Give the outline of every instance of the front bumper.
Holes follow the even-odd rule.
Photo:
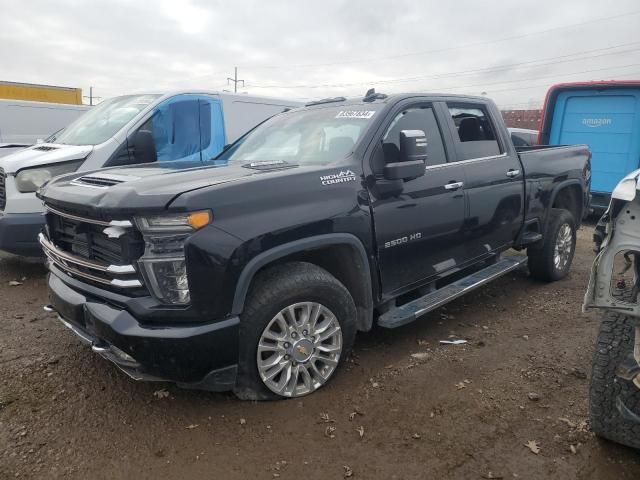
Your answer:
[[[20,213],[6,214],[0,213],[0,250],[22,256],[39,257],[44,255],[37,238],[45,223],[45,219],[43,213]]]
[[[49,273],[50,309],[57,311],[61,321],[86,343],[91,345],[93,351],[116,364],[123,371],[136,380],[171,381],[185,388],[194,388],[215,391],[225,391],[234,388],[237,369],[239,317],[234,317],[197,325],[181,325],[176,322],[162,326],[142,324],[126,310],[108,304],[96,297],[90,296],[73,289],[54,273]]]

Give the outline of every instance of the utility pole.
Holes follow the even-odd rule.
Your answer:
[[[88,104],[91,106],[93,106],[93,100],[96,99],[100,99],[103,97],[94,97],[93,94],[93,88],[94,87],[90,86],[90,91],[89,96],[83,96],[83,98],[88,98],[90,103]]]
[[[238,79],[238,67],[234,67],[234,78],[227,77],[228,84],[233,81],[234,85],[234,93],[237,93],[237,86],[240,81],[242,85],[243,88],[245,84],[243,79]]]

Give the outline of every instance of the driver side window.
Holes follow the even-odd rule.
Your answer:
[[[386,164],[399,161],[400,155],[400,132],[403,130],[420,130],[425,133],[427,140],[427,155],[426,166],[432,166],[446,163],[447,161],[443,141],[440,134],[440,129],[438,125],[432,107],[414,107],[404,110],[397,115],[392,122],[383,137],[382,142],[382,147]]]
[[[130,144],[135,142],[136,135],[140,132],[147,132],[151,135],[156,152],[156,158],[157,162],[182,161],[209,161],[221,152],[224,147],[225,141],[224,120],[221,106],[218,100],[210,98],[189,96],[185,97],[175,97],[159,105],[155,110],[152,115],[134,134],[129,136],[128,155],[128,160],[124,160],[121,153],[111,164],[140,163],[141,159],[136,157],[135,148]]]
[[[199,108],[197,99],[188,99],[174,102],[160,106],[154,114],[141,129],[147,129],[152,132],[156,147],[158,161],[191,160],[200,160],[200,139]]]

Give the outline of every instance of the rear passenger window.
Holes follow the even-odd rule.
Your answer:
[[[495,130],[485,109],[483,106],[452,104],[448,104],[449,111],[455,124],[459,140],[459,159],[462,160],[486,157],[498,155],[502,152],[495,133]]]
[[[419,107],[417,108],[410,108],[399,113],[394,119],[383,138],[383,147],[386,163],[392,163],[399,160],[400,148],[399,142],[400,140],[400,131],[405,130],[423,130],[427,139],[427,156],[426,165],[431,166],[446,163],[446,156],[443,143],[438,125],[434,114],[432,108],[428,107]]]

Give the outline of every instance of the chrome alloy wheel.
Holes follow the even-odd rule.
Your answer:
[[[559,228],[554,248],[554,254],[553,258],[555,270],[564,270],[570,259],[573,248],[573,233],[569,224],[565,223]]]
[[[334,372],[339,362],[343,345],[342,330],[336,317],[328,308],[316,302],[305,302],[294,304],[284,308],[270,321],[262,333],[257,348],[257,363],[259,375],[264,383],[272,392],[285,397],[297,397],[311,393],[325,384]]]

